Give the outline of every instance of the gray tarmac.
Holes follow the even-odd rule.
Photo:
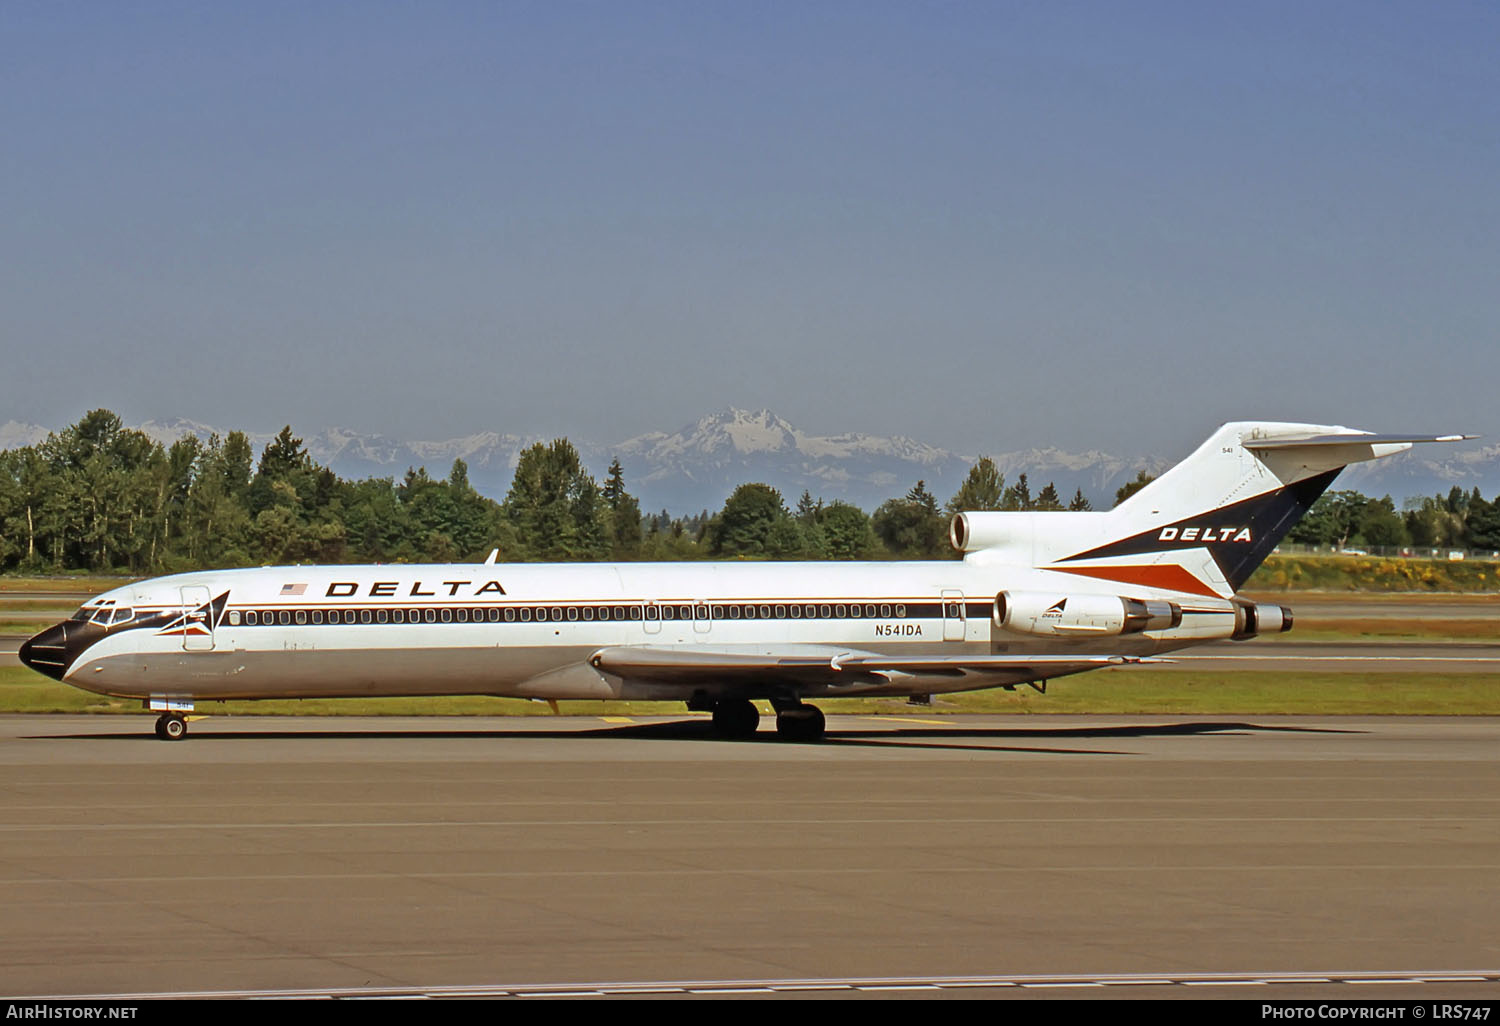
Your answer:
[[[713,740],[703,718],[341,719],[215,718],[194,722],[186,742],[155,741],[148,717],[0,717],[0,996],[313,991],[317,993],[618,992],[620,988],[803,995],[1315,998],[1500,997],[1500,720],[1483,718],[933,717],[830,716],[826,744]]]

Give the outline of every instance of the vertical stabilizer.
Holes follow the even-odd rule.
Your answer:
[[[981,550],[985,536],[996,538],[995,550],[1015,550],[1017,530],[1027,534],[1032,566],[1144,588],[1228,597],[1238,590],[1347,465],[1409,449],[1414,442],[1455,441],[1468,436],[1378,435],[1337,426],[1267,422],[1237,422],[1224,425],[1191,455],[1111,511],[1072,521],[1060,519],[1079,514],[965,514],[964,536],[978,543],[960,547],[969,553]],[[1029,517],[1010,524],[978,518]]]

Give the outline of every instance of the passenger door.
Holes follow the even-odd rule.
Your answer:
[[[964,592],[945,588],[942,592],[943,622],[943,637],[945,641],[964,641],[966,633]]]

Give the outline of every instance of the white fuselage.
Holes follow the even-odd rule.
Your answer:
[[[684,686],[602,673],[587,662],[597,650],[629,646],[745,654],[783,651],[930,654],[982,653],[1147,655],[1234,633],[1235,607],[1225,599],[1135,587],[1132,596],[1178,603],[1183,613],[1179,627],[1120,636],[1043,636],[1004,630],[991,616],[999,591],[1117,596],[1119,586],[1043,570],[954,560],[933,562],[430,565],[279,567],[184,574],[141,582],[101,595],[82,610],[127,609],[76,654],[62,679],[75,686],[114,696],[193,699],[468,694],[545,698],[684,698]],[[1001,677],[951,673],[901,673],[848,685],[798,688],[802,694],[920,694],[994,686]],[[717,685],[710,674],[691,690],[713,694]]]

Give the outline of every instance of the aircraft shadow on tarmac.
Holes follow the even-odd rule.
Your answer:
[[[983,745],[985,741],[1012,740],[1016,741],[1138,739],[1158,737],[1284,733],[1344,734],[1365,731],[1338,728],[1267,724],[1233,721],[1200,721],[1102,726],[1000,728],[903,726],[893,728],[829,730],[821,742],[786,742],[769,729],[743,739],[722,738],[706,719],[693,719],[651,723],[637,723],[579,730],[532,729],[526,730],[335,730],[281,731],[216,729],[193,733],[188,743],[197,744],[216,741],[289,739],[306,740],[428,740],[432,739],[506,741],[606,738],[665,742],[695,741],[719,744],[809,744],[830,747],[864,747],[1069,754],[1119,755],[1132,753],[1115,750],[1065,747],[1030,747]],[[147,731],[121,732],[30,736],[36,740],[135,740],[161,743]]]

